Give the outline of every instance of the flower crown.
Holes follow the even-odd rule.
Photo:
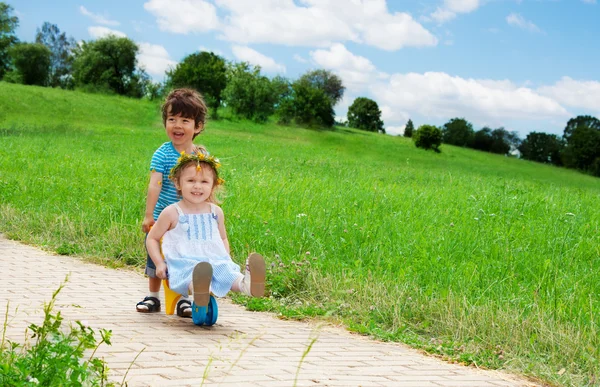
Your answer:
[[[206,155],[200,152],[193,154],[189,154],[183,151],[178,159],[176,164],[171,170],[169,175],[169,179],[174,180],[178,172],[185,166],[189,165],[190,162],[196,162],[196,170],[201,171],[200,163],[205,163],[210,165],[214,171],[216,176],[216,185],[221,185],[226,181],[219,177],[219,169],[221,165],[218,159],[211,155]]]

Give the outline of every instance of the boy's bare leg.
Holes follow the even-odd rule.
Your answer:
[[[149,295],[145,297],[143,301],[142,301],[136,305],[136,310],[143,313],[154,312],[160,311],[159,293],[161,285],[161,279],[157,277],[149,277]],[[156,299],[156,302],[153,300]]]
[[[161,285],[161,279],[157,277],[149,277],[149,291],[153,293],[158,292],[160,291]]]

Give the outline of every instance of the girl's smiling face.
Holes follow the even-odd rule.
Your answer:
[[[181,195],[185,201],[195,204],[199,204],[208,200],[214,187],[215,179],[214,173],[209,166],[203,166],[200,168],[196,163],[191,163],[182,170],[176,187],[181,191]]]

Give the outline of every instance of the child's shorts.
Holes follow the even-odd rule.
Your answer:
[[[156,273],[156,267],[154,263],[147,252],[147,257],[145,271],[145,273],[148,277],[153,278],[157,278]],[[146,247],[146,241],[148,234],[146,234],[144,244]],[[147,251],[147,247],[146,250]]]

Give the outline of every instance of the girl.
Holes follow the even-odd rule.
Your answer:
[[[168,278],[171,289],[185,296],[190,292],[193,296],[194,304],[191,309],[191,315],[195,323],[201,325],[204,318],[195,311],[208,305],[211,291],[217,297],[224,297],[230,290],[256,297],[263,297],[265,288],[265,262],[261,255],[252,253],[247,260],[245,274],[241,274],[239,266],[232,261],[224,221],[223,209],[216,205],[215,192],[225,182],[218,176],[219,162],[212,156],[206,156],[201,153],[189,154],[183,153],[171,171],[169,177],[173,182],[180,197],[180,201],[165,208],[150,231],[146,242],[149,255],[156,266],[156,275],[162,279]]]

